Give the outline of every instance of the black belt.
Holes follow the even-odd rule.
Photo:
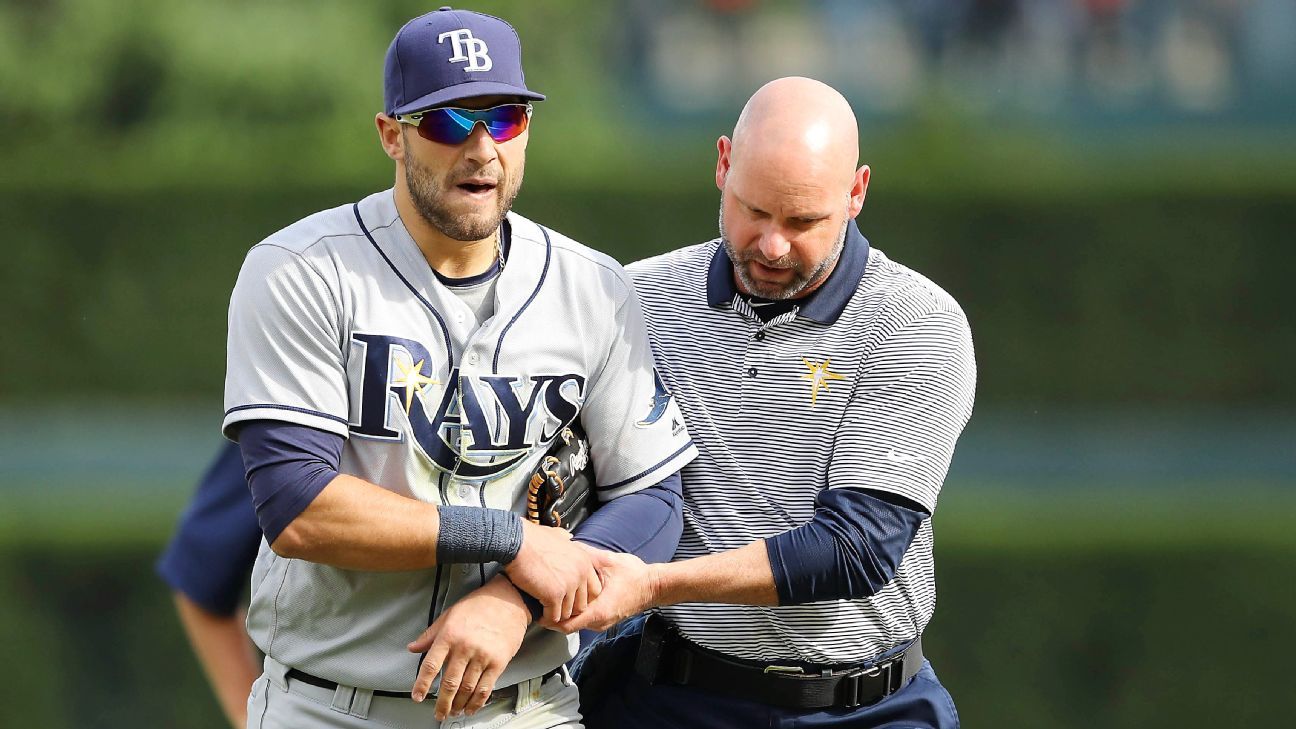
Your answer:
[[[294,680],[325,689],[336,690],[339,684],[333,681],[309,674],[294,668],[287,671],[286,678]],[[517,698],[518,683],[492,691],[490,701],[506,698]],[[372,690],[372,695],[376,697],[386,697],[411,699],[411,691]],[[563,667],[559,666],[541,676],[542,681],[550,678],[561,673]]]
[[[689,686],[759,703],[786,708],[804,709],[853,708],[874,703],[896,692],[921,669],[923,661],[920,637],[903,652],[873,666],[819,667],[799,665],[764,665],[730,657],[691,642],[655,613],[646,622],[636,663],[636,672],[648,682]]]

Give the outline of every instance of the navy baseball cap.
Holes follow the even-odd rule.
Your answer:
[[[447,6],[410,20],[398,31],[386,54],[384,80],[384,112],[391,116],[409,113],[469,97],[491,95],[507,95],[542,101],[545,97],[527,88],[522,70],[520,40],[514,28],[500,18],[471,11],[455,10]]]

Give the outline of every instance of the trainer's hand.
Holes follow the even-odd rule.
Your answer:
[[[598,597],[602,586],[590,553],[571,539],[571,533],[559,528],[542,526],[524,520],[524,534],[522,546],[517,556],[504,570],[517,588],[536,598],[544,607],[545,623],[556,624],[582,612],[590,601]]]
[[[474,713],[487,702],[498,678],[519,649],[530,620],[530,614],[517,591],[503,575],[498,575],[481,587],[467,595],[441,614],[421,636],[406,646],[411,653],[428,652],[419,668],[411,696],[417,702],[424,701],[438,673],[442,676],[435,711],[438,722],[461,712]]]
[[[557,624],[556,628],[568,634],[583,629],[599,631],[606,630],[625,618],[638,614],[656,605],[658,589],[653,566],[647,565],[635,555],[610,552],[586,546],[597,566],[603,585],[602,592],[583,612]]]

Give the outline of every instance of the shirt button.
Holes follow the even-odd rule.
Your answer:
[[[465,484],[459,484],[457,493],[460,498],[467,498],[470,493],[469,487]]]
[[[764,331],[758,331],[754,336],[755,341],[762,341],[765,339],[765,335]]]
[[[754,378],[758,375],[758,371],[756,367],[750,367],[747,371],[747,373],[750,378]]]
[[[467,360],[469,363],[474,365],[477,364],[479,358],[476,352],[468,354]]]

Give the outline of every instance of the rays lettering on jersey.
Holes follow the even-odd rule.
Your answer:
[[[578,374],[533,375],[527,378],[496,374],[461,375],[457,367],[441,382],[435,377],[434,359],[426,347],[417,341],[386,335],[354,333],[351,339],[364,349],[359,422],[349,425],[353,434],[376,439],[403,440],[402,420],[407,422],[410,435],[435,468],[469,479],[489,479],[503,474],[524,459],[534,446],[550,442],[560,430],[575,419],[583,402],[585,378]],[[423,396],[440,390],[435,411],[429,412]]]

